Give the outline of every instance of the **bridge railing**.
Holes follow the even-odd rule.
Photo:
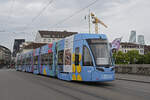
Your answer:
[[[115,71],[117,72],[115,73],[121,73],[126,74],[124,73],[131,74],[135,74],[146,75],[150,75],[150,64],[123,64],[121,65],[116,65]]]

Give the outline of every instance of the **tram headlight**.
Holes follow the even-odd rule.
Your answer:
[[[114,67],[110,70],[113,71],[115,70],[115,67]]]
[[[104,69],[102,68],[95,68],[98,70],[102,72],[104,72]]]

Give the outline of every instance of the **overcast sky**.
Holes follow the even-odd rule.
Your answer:
[[[89,9],[96,14],[96,16],[104,22],[108,27],[109,28],[104,28],[103,26],[99,25],[99,33],[106,33],[110,41],[114,40],[116,38],[123,36],[123,41],[128,41],[129,39],[130,31],[132,30],[136,30],[138,36],[139,35],[143,35],[145,36],[145,40],[147,44],[150,44],[150,0],[99,0],[94,4],[88,8],[84,10],[83,9],[80,13],[76,13],[75,15],[64,22],[62,23],[58,23],[60,22],[64,19],[73,14],[79,10],[94,2],[94,0],[53,0],[52,2],[39,16],[38,15],[41,10],[51,1],[49,0],[0,0],[0,45],[4,45],[12,50],[13,44],[15,38],[24,38],[28,41],[34,41],[35,37],[36,34],[38,30],[49,30],[56,31],[54,30],[60,31],[64,30],[83,33],[88,33],[88,20],[83,19],[87,14],[88,16]],[[91,29],[94,34],[94,26],[93,24]],[[35,20],[35,16],[38,16],[36,18]]]

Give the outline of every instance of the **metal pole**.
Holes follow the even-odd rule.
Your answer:
[[[89,19],[89,35],[91,32],[91,22],[90,24],[91,20],[90,17],[91,19],[90,15],[91,17],[90,12],[90,8],[89,10],[89,17],[88,15]]]

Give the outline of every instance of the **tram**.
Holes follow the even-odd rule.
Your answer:
[[[31,72],[34,74],[40,74],[53,77],[57,77],[59,79],[69,81],[79,81],[94,82],[98,82],[113,81],[115,76],[115,67],[114,62],[112,58],[112,55],[109,43],[107,38],[105,34],[89,34],[84,33],[80,34],[76,34],[69,37],[67,37],[57,42],[52,43],[33,50],[32,51],[27,53],[28,54],[20,54],[26,58],[28,59],[24,60],[24,64],[20,63],[20,66],[24,68],[21,70],[24,71],[23,69],[33,69],[31,70],[24,70],[27,72]],[[21,61],[21,57],[19,56],[17,57],[17,61]],[[18,63],[16,67],[18,71]],[[30,55],[29,57],[27,56]],[[29,68],[27,67],[30,66]]]

